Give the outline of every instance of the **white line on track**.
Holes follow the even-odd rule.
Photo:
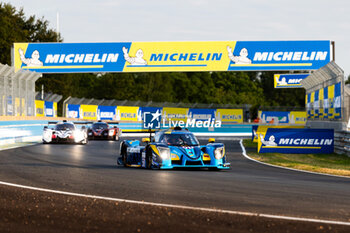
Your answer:
[[[250,160],[267,166],[284,169],[289,170],[306,173],[319,175],[328,176],[332,177],[345,178],[349,179],[350,177],[347,176],[335,175],[328,174],[316,172],[302,170],[285,167],[276,165],[274,165],[267,163],[256,160],[248,156],[246,153],[245,147],[243,145],[243,141],[241,138],[240,143],[240,144],[242,151],[242,153],[244,157]]]
[[[128,203],[132,204],[147,205],[155,206],[160,207],[173,208],[189,210],[201,211],[219,213],[230,214],[235,215],[255,217],[261,217],[265,218],[285,220],[294,221],[307,222],[323,224],[330,224],[350,226],[350,222],[327,220],[297,217],[276,215],[259,213],[245,212],[229,210],[225,210],[206,208],[179,205],[158,203],[141,201],[131,200],[116,198],[91,195],[77,193],[62,191],[40,188],[29,186],[21,185],[5,182],[0,181],[0,185],[4,185],[13,187],[26,189],[57,194],[79,197],[95,199],[110,201],[114,201]]]
[[[63,191],[41,188],[16,184],[5,182],[0,181],[0,185],[4,185],[12,187],[20,188],[38,191],[57,194],[64,195],[86,198],[97,199],[101,200],[122,202],[126,203],[144,205],[148,205],[160,207],[172,208],[201,211],[228,214],[245,216],[258,217],[283,220],[294,221],[306,222],[324,224],[330,224],[350,226],[350,222],[338,221],[318,219],[287,216],[276,215],[259,213],[247,212],[236,211],[230,210],[225,210],[206,208],[179,205],[158,203],[141,201],[131,200],[116,198],[100,196],[84,194]],[[252,159],[246,156],[246,152],[241,139],[240,143],[245,157]]]

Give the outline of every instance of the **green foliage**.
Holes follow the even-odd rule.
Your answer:
[[[350,74],[347,78],[347,81],[346,79],[345,84],[350,84]]]
[[[0,63],[5,64],[11,64],[11,48],[14,42],[53,42],[57,41],[57,33],[53,30],[48,28],[49,22],[41,18],[37,20],[35,16],[31,16],[27,19],[22,8],[18,10],[14,7],[8,3],[0,3],[0,58]],[[59,37],[58,42],[63,40]]]

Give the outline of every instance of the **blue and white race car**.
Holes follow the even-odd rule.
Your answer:
[[[157,169],[167,169],[191,167],[202,168],[208,168],[214,170],[229,169],[231,164],[227,162],[227,158],[225,152],[225,147],[223,143],[215,143],[215,139],[209,139],[209,144],[201,146],[194,134],[179,127],[174,129],[155,132],[154,142],[150,142],[150,138],[143,138],[142,141],[145,145],[141,145],[140,140],[124,140],[120,145],[120,156],[118,159],[118,164],[130,167],[139,167]]]

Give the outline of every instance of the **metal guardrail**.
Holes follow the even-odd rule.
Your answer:
[[[22,70],[15,72],[15,68],[7,65],[0,64],[0,116],[35,116],[35,81],[42,75],[39,73]]]
[[[350,131],[336,131],[334,135],[334,152],[338,154],[344,154],[350,157]]]

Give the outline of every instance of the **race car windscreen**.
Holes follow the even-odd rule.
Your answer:
[[[107,129],[108,127],[109,126],[105,123],[95,123],[94,125],[93,123],[92,129],[96,130]]]
[[[65,124],[57,124],[55,128],[55,130],[74,130],[74,126],[73,124],[69,124],[63,123]]]
[[[195,136],[191,134],[164,134],[164,135],[160,142],[164,143],[168,145],[177,146],[198,146],[199,144],[199,143]]]

